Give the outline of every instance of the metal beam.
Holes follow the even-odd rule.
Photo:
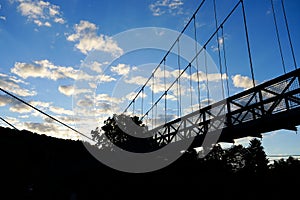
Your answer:
[[[232,96],[184,116],[176,119],[149,131],[160,144],[172,143],[194,138],[193,146],[200,146],[205,138],[206,134],[213,134],[218,131],[223,131],[218,142],[231,142],[235,139],[249,136],[256,137],[261,137],[261,134],[272,131],[282,129],[293,130],[297,130],[295,126],[300,125],[300,86],[298,82],[300,75],[300,68],[291,72],[263,83],[247,90]]]

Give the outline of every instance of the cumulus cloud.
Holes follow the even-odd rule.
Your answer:
[[[33,96],[37,94],[36,91],[23,88],[22,85],[28,85],[28,83],[21,80],[13,76],[10,76],[6,74],[1,74],[0,72],[0,82],[1,88],[17,95],[20,96],[24,97],[29,96]]]
[[[92,101],[92,99],[88,97],[84,97],[86,98],[83,98],[78,101],[77,100],[77,104],[76,102],[77,106],[85,108],[89,108],[94,106],[94,101]]]
[[[45,26],[49,27],[53,26],[51,24],[52,22],[57,23],[64,24],[65,22],[66,21],[62,18],[62,14],[59,6],[44,1],[40,1],[26,0],[27,1],[21,0],[17,0],[15,1],[19,4],[17,8],[17,9],[21,14],[21,15],[26,17],[28,21],[32,21],[34,23],[38,26]]]
[[[47,78],[52,80],[56,80],[64,78],[67,78],[76,79],[79,74],[79,71],[71,67],[56,66],[51,62],[47,60],[41,60],[37,61],[34,61],[33,64],[26,63],[20,62],[16,62],[14,66],[11,70],[11,72],[25,79],[31,77],[38,78],[36,77],[43,78]]]
[[[51,62],[47,60],[38,60],[40,61],[35,61],[32,63],[16,62],[14,66],[11,70],[11,72],[25,79],[30,78],[28,77],[39,78],[47,78],[52,80],[56,80],[65,78],[69,78],[75,80],[92,80],[106,82],[114,80],[110,77],[106,75],[93,76],[79,70],[74,69],[73,67],[57,66],[55,65]]]
[[[34,23],[39,26],[44,26],[51,27],[52,25],[48,22],[43,22],[39,20],[34,20]]]
[[[61,85],[63,86],[59,86],[58,89],[59,92],[67,96],[78,95],[78,94],[89,93],[94,92],[94,87],[91,86],[91,89],[80,89],[76,88],[72,85]],[[93,83],[88,83],[91,84]]]
[[[193,73],[192,76],[192,81],[197,82],[199,77],[199,80],[200,82],[208,80],[209,81],[214,82],[221,81],[221,74],[219,73],[209,73],[206,77],[206,73],[205,73],[201,71],[199,71],[198,75],[197,73]],[[222,74],[222,78],[223,80],[228,79],[228,78],[227,74],[223,73],[225,74]]]
[[[12,102],[12,99],[9,97],[5,95],[0,95],[0,107],[6,106],[8,104]]]
[[[33,132],[40,132],[44,133],[51,132],[58,132],[58,130],[56,126],[52,124],[46,123],[39,123],[25,122],[24,124],[27,129]]]
[[[132,92],[128,93],[125,97],[127,100],[131,100],[134,99],[135,96],[136,98],[137,92]],[[144,93],[140,93],[137,97],[136,99],[143,98],[141,97],[145,98],[148,96]]]
[[[124,80],[125,82],[126,83],[140,85],[144,85],[145,83],[148,79],[148,78],[140,76],[135,76]]]
[[[66,109],[61,107],[51,106],[49,109],[50,111],[56,114],[67,115],[73,115],[73,111],[69,110]]]
[[[130,70],[130,66],[125,64],[117,64],[119,65],[113,66],[111,67],[111,71],[117,73],[119,75],[124,76],[122,75],[126,75],[128,74]]]
[[[121,98],[113,97],[108,94],[102,93],[104,94],[97,94],[95,97],[95,113],[97,114],[104,115],[108,116],[119,112],[119,105],[123,102],[124,98]]]
[[[48,108],[52,103],[53,102],[48,102],[34,101],[30,101],[29,103],[33,106],[43,108]]]
[[[100,63],[96,61],[95,61],[87,66],[89,67],[89,68],[95,72],[100,73],[104,72],[103,71],[102,68],[103,64],[109,64],[107,63]]]
[[[113,103],[118,104],[122,102],[122,99],[114,97],[108,96],[110,95],[103,93],[105,94],[97,94],[95,98],[97,102],[100,101],[105,101]]]
[[[234,86],[239,88],[248,89],[252,87],[253,87],[253,83],[252,79],[246,76],[243,76],[239,74],[238,74],[236,75],[235,75],[231,77],[233,82],[233,84]]]
[[[28,106],[20,102],[21,103],[17,102],[19,103],[14,103],[14,104],[10,106],[9,110],[12,112],[21,113],[28,113],[32,112],[32,108],[31,108]]]
[[[179,74],[179,70],[166,70],[164,71],[159,68],[158,68],[155,73],[155,83],[154,87],[153,84],[149,85],[150,90],[157,94],[158,93],[163,92],[171,86],[171,84],[175,81]],[[185,93],[190,90],[189,89],[189,82],[191,78],[194,83],[198,82],[198,77],[200,82],[205,82],[208,78],[208,81],[213,82],[217,82],[221,81],[221,75],[220,73],[211,73],[206,76],[205,72],[200,71],[197,76],[197,73],[194,73],[190,76],[188,73],[184,72],[183,74],[181,69],[180,73],[182,73],[180,80],[181,80],[181,95],[187,94]],[[124,79],[124,83],[139,85],[139,86],[143,86],[146,82],[148,78],[141,76],[131,76]],[[170,87],[170,92],[171,92],[176,96],[177,94],[176,89],[177,91],[176,82],[171,89]],[[222,78],[223,80],[228,79],[228,76],[224,73],[223,75],[222,73]],[[164,80],[164,76],[166,79],[166,84],[165,86]],[[150,83],[152,83],[152,80],[150,80]],[[172,99],[171,95],[169,99]]]
[[[74,86],[72,85],[61,85],[63,86],[59,86],[58,89],[59,92],[67,96],[69,96],[73,95],[74,91]]]
[[[22,113],[29,113],[35,110],[32,109],[32,108],[26,105],[25,104],[15,100],[11,100],[13,101],[9,102],[10,104],[9,110],[13,112],[24,114]],[[40,109],[44,109],[49,107],[52,103],[50,102],[33,101],[32,101],[27,102],[31,105]]]
[[[74,33],[68,36],[67,40],[71,42],[76,42],[75,47],[79,50],[84,54],[86,54],[90,51],[95,50],[111,53],[116,56],[122,55],[123,51],[114,40],[110,37],[102,34],[98,35],[97,34],[98,27],[94,24],[90,22],[82,20],[81,19],[80,23],[75,25],[74,28]]]
[[[102,74],[97,76],[96,76],[95,80],[99,82],[97,83],[109,82],[117,80],[116,79],[108,75]]]
[[[182,9],[182,7],[184,4],[182,0],[156,0],[155,2],[149,5],[149,8],[153,15],[154,16],[160,16],[167,13],[170,14],[175,15],[179,14],[183,14]]]
[[[77,133],[71,130],[54,123],[42,122],[43,123],[35,122],[25,122],[23,127],[28,130],[39,134],[43,134],[54,137],[58,138],[67,139],[77,140],[81,138],[81,136]]]
[[[81,123],[83,120],[82,119],[71,116],[59,115],[55,115],[54,117],[59,120],[63,122],[64,123],[69,124],[67,123],[72,124],[76,123],[74,122],[78,123]],[[54,124],[57,122],[52,119],[48,117],[45,117],[44,120],[47,123],[54,123]]]

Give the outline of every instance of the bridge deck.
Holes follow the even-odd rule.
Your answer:
[[[155,139],[162,145],[173,142],[177,142],[189,139],[193,139],[192,147],[202,146],[203,140],[206,136],[212,136],[215,134],[219,134],[217,142],[233,142],[234,139],[242,138],[247,136],[262,137],[262,133],[273,131],[281,129],[296,130],[295,126],[300,125],[300,68],[286,74],[268,81],[218,102],[160,126],[153,129],[147,133],[153,134]]]

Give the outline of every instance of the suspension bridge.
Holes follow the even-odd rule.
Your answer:
[[[124,110],[123,114],[130,115],[138,115],[140,119],[148,122],[147,134],[151,135],[161,145],[193,139],[191,147],[200,147],[207,136],[219,134],[217,142],[232,142],[236,139],[246,137],[262,137],[263,133],[284,129],[296,131],[296,126],[300,124],[300,69],[298,69],[284,1],[280,0],[280,7],[285,30],[287,34],[289,50],[293,65],[293,70],[287,71],[284,49],[278,24],[278,14],[275,10],[273,0],[270,1],[274,26],[283,73],[282,75],[260,84],[256,84],[254,69],[261,66],[254,66],[250,39],[244,0],[238,0],[222,20],[218,20],[216,0],[202,0],[199,6],[167,52],[153,71],[143,86],[141,86],[135,96]],[[252,87],[237,94],[230,94],[230,88],[228,82],[228,66],[224,32],[228,21],[232,18],[237,16],[241,18],[244,39],[247,57],[252,80]],[[222,99],[215,102],[211,101],[210,96],[207,59],[207,49],[213,40],[217,40],[217,64],[220,76]],[[199,14],[208,1],[213,5],[214,30],[204,42],[203,46],[197,45],[199,38],[197,23]],[[180,45],[181,39],[187,30],[193,30],[195,45],[190,47],[194,55],[191,60],[183,62],[180,56]],[[171,53],[176,47],[178,52],[177,65],[178,76],[171,82],[167,81],[166,61],[172,57]],[[194,95],[190,94],[191,99],[188,113],[183,113],[183,102],[182,83],[183,78],[188,73],[190,92],[195,91]],[[18,100],[66,127],[90,139],[90,137],[83,134],[59,120],[47,114],[0,87],[2,92]],[[154,91],[158,84],[157,77],[162,77],[164,89],[158,97]],[[177,107],[176,118],[169,119],[169,107]],[[157,123],[158,115],[158,104],[162,105],[160,118],[163,123]],[[204,63],[204,74],[200,72],[199,62]],[[206,91],[202,92],[201,83],[206,81]],[[170,98],[175,96],[175,104],[170,104]],[[9,122],[1,117],[0,119],[14,128]],[[207,105],[203,105],[203,95],[207,101]],[[146,95],[150,98],[150,102],[146,102]],[[193,67],[195,76],[191,76]],[[192,83],[196,80],[197,84]]]
[[[180,39],[190,25],[194,30],[194,39],[197,44],[197,15],[206,1],[202,1],[190,20],[180,34],[159,64],[153,71],[150,77],[140,89],[124,111],[124,114],[136,115],[138,110],[142,120],[150,117],[152,119],[149,126],[153,128],[148,130],[148,134],[153,136],[160,145],[192,139],[191,147],[198,147],[202,145],[205,138],[210,136],[217,135],[218,139],[214,142],[228,142],[233,143],[235,139],[247,137],[262,137],[263,133],[269,132],[282,129],[297,131],[297,127],[300,123],[300,71],[297,67],[294,50],[283,0],[281,2],[281,6],[291,54],[293,60],[294,70],[287,72],[279,29],[277,21],[278,17],[274,8],[274,4],[273,0],[270,1],[274,23],[274,29],[277,39],[279,51],[283,69],[283,75],[258,85],[256,84],[254,71],[252,51],[249,36],[244,1],[238,1],[221,23],[218,23],[217,16],[216,1],[213,1],[213,11],[215,23],[215,30],[199,50],[196,44],[194,48],[195,53],[193,57],[184,68],[181,68],[180,62],[180,58],[178,58],[178,76],[172,83],[166,83],[166,69],[165,64],[172,49],[178,47],[178,57],[180,56]],[[237,10],[241,10],[244,31],[249,64],[252,79],[253,87],[230,97],[228,79],[223,77],[228,75],[228,69],[226,61],[226,52],[224,34],[224,30],[227,22]],[[206,60],[206,52],[208,45],[213,39],[217,39],[218,61],[223,99],[215,103],[203,106],[201,100],[199,69],[200,58]],[[197,106],[193,105],[191,93],[190,113],[182,115],[182,107],[181,80],[185,73],[192,79],[191,68],[195,65],[198,82]],[[168,120],[168,96],[175,90],[171,88],[175,86],[177,103],[177,119]],[[163,71],[164,90],[159,98],[154,99],[155,77]],[[164,123],[155,126],[157,115],[157,105],[162,102],[163,118]],[[145,92],[147,87],[151,87],[152,93],[149,94],[152,100],[151,105],[146,111],[144,102]],[[207,76],[207,63],[205,62],[207,85],[209,84]],[[209,89],[207,86],[206,97],[209,101]],[[190,91],[192,91],[192,80],[190,81]],[[139,105],[135,105],[139,98]],[[227,90],[227,98],[224,97]],[[200,57],[202,52],[205,56]]]

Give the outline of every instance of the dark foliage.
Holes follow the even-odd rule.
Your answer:
[[[124,115],[113,115],[115,116],[104,121],[104,126],[101,127],[101,131],[97,128],[91,132],[93,137],[97,141],[97,145],[100,146],[101,144],[101,148],[108,148],[113,151],[114,149],[113,145],[115,145],[122,149],[132,152],[141,153],[150,152],[155,150],[159,148],[157,142],[151,137],[147,137],[145,136],[147,128],[137,116],[131,117]]]
[[[259,140],[253,140],[248,147],[236,146],[224,150],[217,144],[206,157],[202,158],[193,150],[187,151],[176,161],[167,167],[154,172],[142,174],[129,174],[113,170],[97,161],[85,148],[80,141],[63,140],[35,134],[25,131],[18,132],[7,128],[0,128],[1,176],[0,199],[91,199],[116,198],[126,198],[134,196],[141,198],[169,198],[174,195],[177,197],[192,198],[233,199],[289,199],[298,186],[297,181],[300,177],[300,161],[292,158],[285,160],[280,160],[268,165],[264,151]]]

